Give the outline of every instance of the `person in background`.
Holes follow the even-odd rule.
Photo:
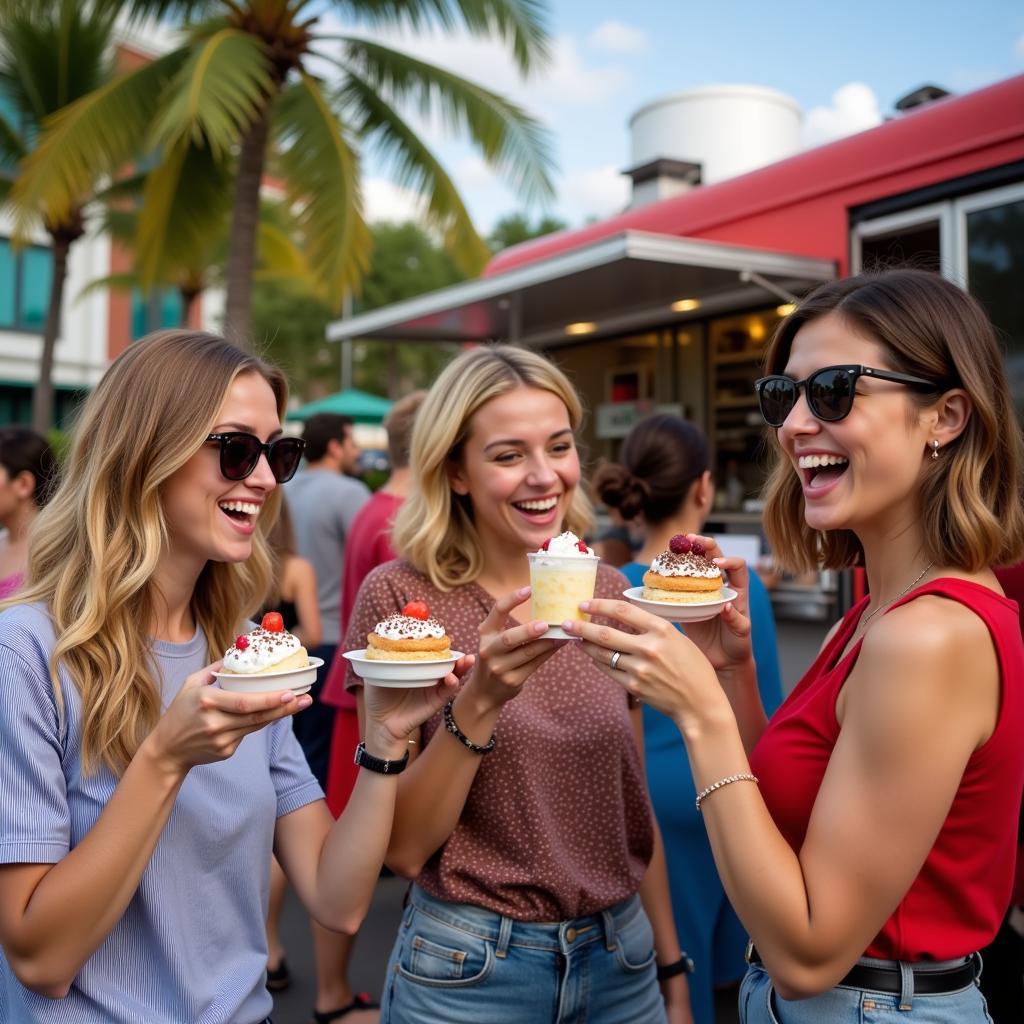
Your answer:
[[[617,1024],[690,1023],[685,967],[672,918],[664,860],[644,781],[640,709],[600,674],[575,644],[544,638],[548,624],[529,618],[529,554],[563,530],[581,535],[591,519],[574,436],[583,415],[579,398],[563,372],[536,352],[499,344],[463,352],[437,378],[417,415],[411,447],[412,492],[397,514],[392,541],[402,557],[374,569],[363,583],[346,635],[346,648],[362,648],[375,625],[417,601],[445,628],[454,649],[471,653],[455,665],[464,682],[456,698],[415,737],[387,863],[399,875],[415,879],[387,972],[380,1017],[387,1024],[512,1024],[559,1019]],[[596,593],[620,595],[627,581],[614,568],[597,565]],[[346,685],[365,689],[351,672]]]
[[[0,537],[0,600],[14,595],[21,585],[27,563],[29,528],[55,489],[59,474],[59,467],[48,441],[35,431],[22,426],[9,426],[0,429],[0,526],[5,531]]]
[[[629,631],[571,622],[566,631],[584,639],[583,649],[627,690],[673,717],[684,738],[719,875],[753,942],[739,998],[742,1024],[858,1024],[868,1019],[945,1024],[981,1024],[990,1020],[978,982],[978,949],[993,941],[1012,892],[1024,769],[1024,652],[1017,605],[1005,596],[990,566],[1014,564],[1024,558],[1024,447],[1013,411],[1003,357],[991,323],[975,299],[938,274],[908,269],[861,275],[821,285],[781,322],[766,352],[767,375],[755,384],[761,412],[770,429],[775,464],[765,492],[765,529],[775,557],[790,569],[864,567],[870,590],[829,633],[818,658],[769,721],[760,703],[750,642],[745,564],[700,538],[739,594],[714,621],[688,624],[686,635],[626,602],[583,601],[583,611],[617,618]]]
[[[1020,1024],[1024,1019],[1024,804],[1022,804],[1019,820],[1016,876],[1011,903],[998,934],[991,944],[981,951],[984,965],[980,981],[994,1024]],[[1022,632],[1024,632],[1024,562],[1011,567],[994,570],[1007,596],[1018,603]]]
[[[182,1024],[203,1021],[266,1024],[273,1000],[265,987],[265,916],[271,853],[275,851],[304,905],[328,928],[356,930],[370,904],[392,824],[397,785],[410,733],[455,693],[455,677],[411,695],[368,686],[364,768],[342,818],[335,824],[291,730],[291,716],[312,702],[290,690],[241,694],[213,685],[221,653],[233,647],[269,589],[273,567],[264,535],[277,514],[279,490],[300,462],[302,439],[281,436],[288,384],[280,370],[211,334],[167,330],[134,343],[112,363],[84,404],[62,483],[31,529],[25,586],[0,612],[0,1018],[6,1024]]]
[[[646,705],[643,714],[647,777],[652,802],[664,842],[674,917],[680,941],[696,964],[689,981],[691,1006],[696,1024],[715,1024],[715,988],[738,983],[745,970],[746,933],[729,903],[716,868],[704,824],[694,802],[696,791],[679,730],[668,716]],[[677,416],[658,413],[636,424],[623,441],[618,463],[603,464],[594,475],[592,488],[603,504],[619,513],[626,523],[639,525],[645,539],[636,559],[620,568],[632,586],[640,586],[653,558],[667,550],[673,535],[699,533],[713,506],[715,489],[710,475],[707,440],[697,426]],[[775,625],[769,594],[754,573],[749,574],[753,651],[761,700],[768,716],[779,706],[782,697]]]
[[[311,563],[296,554],[296,543],[287,501],[282,494],[278,518],[268,535],[268,543],[275,562],[275,577],[264,610],[280,612],[285,629],[297,636],[307,649],[314,649],[321,643],[321,624],[317,599],[316,576]],[[272,991],[282,991],[290,985],[291,978],[279,936],[279,924],[287,883],[283,870],[275,858],[272,861],[267,926],[268,963],[267,968],[267,987]],[[262,613],[254,617],[260,622]]]
[[[356,515],[370,498],[370,491],[362,481],[356,479],[360,450],[354,439],[352,418],[338,414],[322,413],[308,418],[302,434],[306,442],[306,463],[285,489],[291,510],[299,554],[313,564],[316,573],[318,600],[322,629],[322,643],[308,653],[324,660],[311,693],[315,701],[308,715],[295,720],[295,734],[318,781],[326,789],[330,747],[336,709],[322,700],[322,688],[338,648],[342,582],[341,574],[347,542]],[[376,1009],[369,1001],[351,991],[347,978],[350,938],[322,929],[315,920],[311,920],[318,986],[314,1009],[315,1020],[322,1024],[345,1017],[352,1024],[372,1024],[377,1018]]]
[[[344,636],[363,581],[372,569],[396,557],[390,536],[396,514],[410,492],[412,481],[409,454],[414,423],[426,392],[418,389],[397,401],[384,419],[391,471],[387,481],[360,510],[353,522],[345,552],[340,618],[340,635]],[[357,769],[353,762],[353,752],[361,734],[355,698],[344,688],[348,665],[339,648],[322,692],[322,700],[336,708],[326,791],[328,805],[336,816],[343,810],[355,781]]]

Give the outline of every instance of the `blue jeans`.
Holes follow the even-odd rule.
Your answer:
[[[775,991],[768,974],[761,964],[751,964],[739,991],[739,1012],[741,1024],[993,1024],[976,980],[961,990],[948,993],[927,995],[878,993],[869,990],[838,986],[814,997],[793,1001],[782,999]],[[863,963],[879,963],[864,958]],[[901,1003],[910,1009],[900,1009]]]
[[[663,1024],[667,1018],[656,977],[653,932],[637,895],[598,914],[556,923],[524,923],[472,905],[440,902],[413,885],[389,963],[380,1018],[382,1024]]]

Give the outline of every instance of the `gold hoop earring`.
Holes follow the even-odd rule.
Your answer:
[[[933,451],[932,449],[931,458],[936,461],[939,457],[939,453],[938,455],[940,444],[937,439],[933,439],[931,443]]]

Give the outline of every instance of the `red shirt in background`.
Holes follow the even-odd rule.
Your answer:
[[[348,664],[342,656],[348,624],[362,584],[368,573],[379,565],[394,559],[396,555],[391,543],[391,527],[403,499],[378,490],[361,508],[354,519],[346,541],[342,579],[340,610],[341,639],[335,657],[321,694],[321,700],[337,708],[333,729],[326,790],[327,803],[333,815],[338,817],[344,809],[353,788],[358,770],[353,763],[353,752],[360,738],[359,733],[356,698],[344,688]]]
[[[349,619],[363,581],[373,568],[396,557],[391,541],[391,528],[403,498],[379,491],[374,493],[356,515],[346,540],[341,589],[340,617],[341,637],[345,638]],[[356,709],[355,698],[345,690],[344,683],[348,663],[340,656],[345,646],[341,643],[323,689],[321,700],[338,708]]]

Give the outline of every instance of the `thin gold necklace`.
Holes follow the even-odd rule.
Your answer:
[[[892,599],[884,604],[880,605],[861,620],[855,633],[862,633],[866,628],[871,619],[879,612],[889,607],[895,603],[917,585],[934,566],[934,562],[930,562],[925,568],[911,583]]]

